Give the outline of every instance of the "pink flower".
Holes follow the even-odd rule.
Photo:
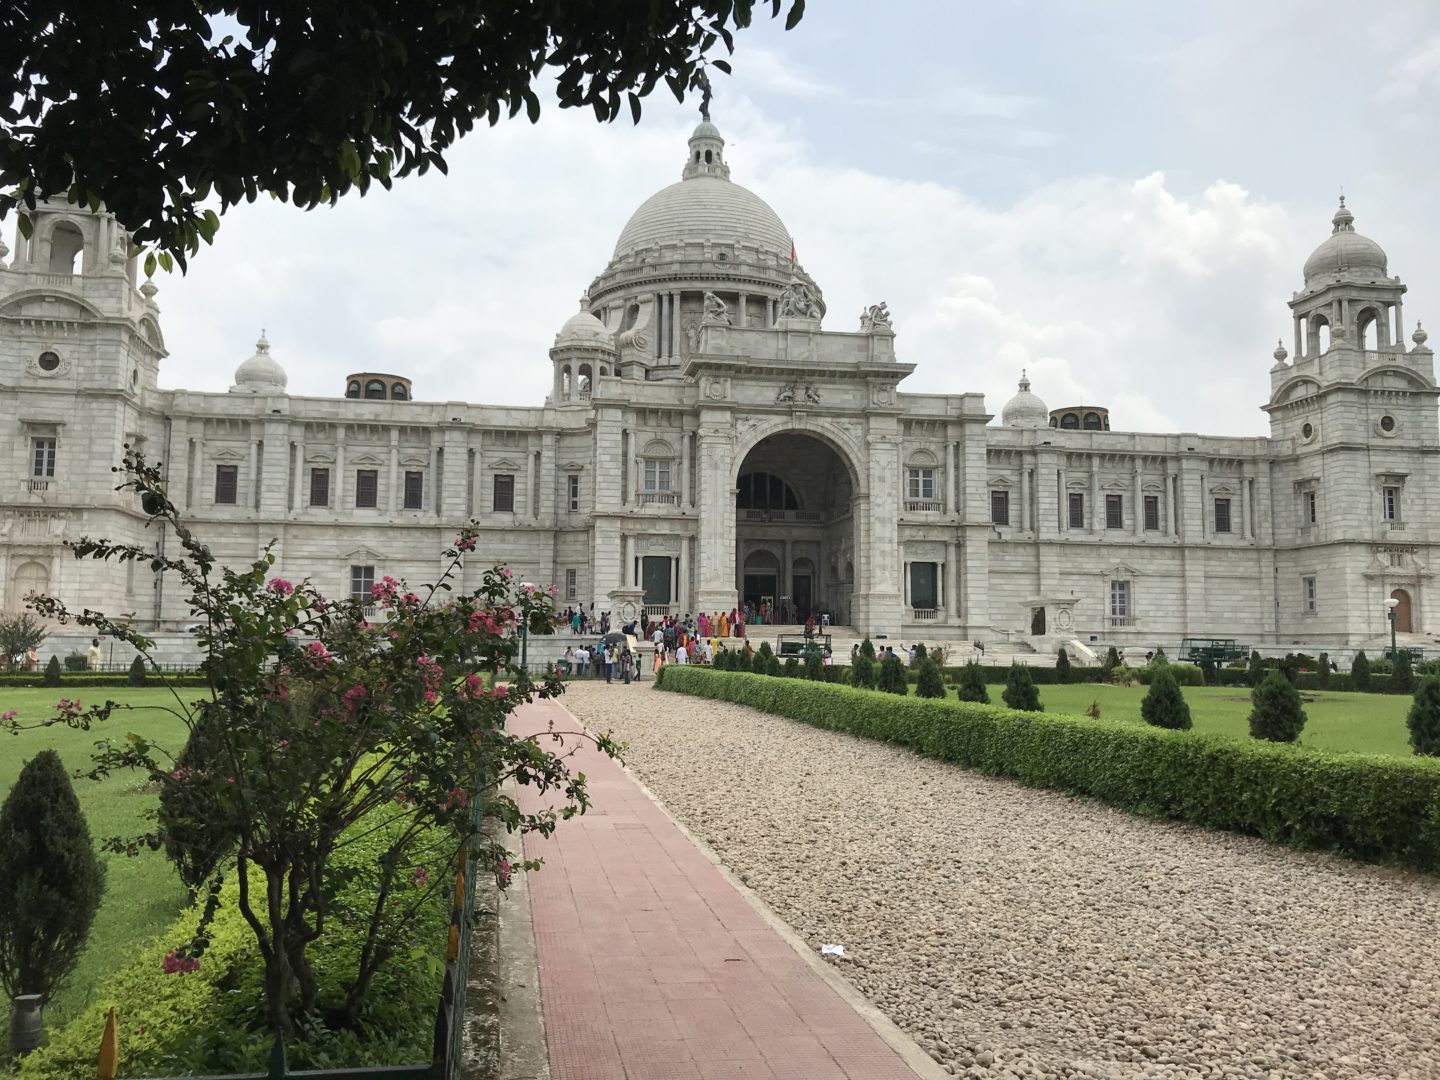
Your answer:
[[[55,708],[61,715],[65,719],[72,719],[80,715],[84,710],[81,702],[77,700],[73,700],[62,698],[57,703]]]
[[[535,593],[535,586],[528,584],[521,584],[520,588],[521,594],[528,595]]]
[[[402,604],[415,604],[419,602],[419,596],[413,592],[407,592],[400,597],[398,602]]]
[[[420,866],[415,868],[412,877],[412,883],[418,887],[424,887],[428,882],[429,875],[427,867]]]
[[[272,578],[267,583],[266,588],[268,592],[281,597],[285,597],[291,595],[294,591],[294,587],[292,583],[284,579],[278,578]]]
[[[353,686],[345,691],[341,696],[344,707],[349,714],[353,714],[360,706],[367,695],[367,689],[362,686]]]
[[[472,699],[477,699],[485,694],[484,678],[477,674],[470,674],[465,677],[462,696]]]
[[[502,568],[502,574],[504,578],[508,579],[512,577],[512,571],[508,568]]]
[[[497,884],[502,888],[508,887],[511,875],[511,865],[507,859],[502,857],[496,869],[496,874]]]
[[[548,593],[553,597],[558,597],[559,591],[559,586],[553,583],[548,586]]]
[[[191,973],[199,970],[200,964],[199,959],[185,956],[177,949],[166,954],[162,963],[162,971],[167,974],[182,974]]]
[[[320,664],[324,664],[333,660],[333,656],[321,641],[312,641],[305,647],[305,652],[311,659]]]
[[[12,720],[17,716],[17,711],[12,709],[0,714],[0,723],[7,723]]]
[[[370,593],[372,601],[387,602],[394,598],[399,583],[393,577],[385,576],[380,582],[373,585]]]
[[[476,539],[472,536],[460,536],[455,542],[455,547],[461,551],[473,551],[476,547]]]

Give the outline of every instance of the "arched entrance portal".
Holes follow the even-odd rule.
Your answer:
[[[1410,595],[1405,589],[1396,589],[1389,595],[1398,602],[1394,610],[1395,632],[1400,633],[1413,633],[1413,608]]]
[[[801,623],[808,616],[828,615],[833,623],[846,624],[850,620],[856,558],[856,523],[852,504],[856,487],[850,466],[830,444],[808,434],[790,431],[769,436],[755,445],[740,464],[736,480],[736,588],[742,602],[758,610],[764,605],[767,621]]]

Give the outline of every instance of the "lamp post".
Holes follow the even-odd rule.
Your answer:
[[[520,631],[521,637],[521,668],[528,673],[528,616],[524,616],[521,621]],[[520,586],[521,592],[530,592],[534,590],[533,584],[528,582],[521,582]]]
[[[1397,659],[1396,630],[1396,610],[1400,601],[1393,597],[1383,600],[1389,622],[1391,645],[1390,661],[1393,665]]]

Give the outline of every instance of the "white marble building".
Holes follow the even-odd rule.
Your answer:
[[[159,388],[166,351],[153,283],[140,284],[114,218],[54,204],[38,214],[32,239],[0,247],[0,583],[0,606],[13,611],[33,589],[175,630],[189,620],[180,597],[156,588],[147,572],[75,563],[61,543],[84,534],[153,543],[133,502],[112,491],[121,444],[129,440],[166,465],[173,499],[223,558],[247,559],[275,538],[281,573],[344,594],[386,574],[424,581],[435,571],[437,548],[471,517],[484,527],[483,554],[534,580],[558,582],[562,599],[619,613],[720,611],[761,596],[890,638],[1174,645],[1184,636],[1233,636],[1249,644],[1345,646],[1385,634],[1384,598],[1395,597],[1401,633],[1440,634],[1427,602],[1440,516],[1436,382],[1423,330],[1403,342],[1402,284],[1342,204],[1293,297],[1294,349],[1277,348],[1269,385],[1270,438],[1110,431],[1105,410],[1079,406],[1051,413],[1024,380],[995,423],[980,394],[908,395],[889,314],[877,304],[850,330],[821,329],[826,306],[773,209],[730,177],[720,133],[707,119],[691,135],[682,178],[644,201],[549,351],[555,374],[549,399],[531,408],[414,399],[404,376],[359,373],[334,398],[287,395],[285,373],[263,338],[226,395]]]

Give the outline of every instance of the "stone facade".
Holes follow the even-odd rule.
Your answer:
[[[1232,636],[1248,644],[1346,647],[1385,635],[1384,598],[1396,597],[1401,632],[1440,633],[1428,610],[1440,474],[1434,363],[1422,329],[1402,343],[1402,285],[1342,205],[1292,300],[1296,355],[1279,348],[1270,372],[1269,439],[1063,427],[1025,381],[995,424],[980,395],[907,395],[888,310],[875,304],[851,331],[822,330],[825,303],[774,211],[730,179],[720,132],[707,120],[692,135],[681,180],[645,202],[550,350],[553,390],[543,406],[526,409],[413,399],[404,375],[352,375],[335,398],[293,396],[264,336],[227,395],[159,388],[165,350],[154,283],[138,284],[125,233],[110,215],[48,205],[13,251],[0,247],[0,460],[0,606],[13,611],[36,589],[175,631],[190,618],[181,597],[157,588],[147,571],[75,563],[62,544],[83,534],[157,544],[132,501],[112,491],[122,444],[137,445],[166,468],[172,498],[224,560],[248,560],[273,538],[280,572],[343,595],[383,575],[425,581],[437,568],[435,553],[465,520],[480,522],[484,561],[506,561],[522,579],[558,583],[562,600],[616,613],[721,611],[760,597],[889,638],[1172,646],[1185,636]]]

